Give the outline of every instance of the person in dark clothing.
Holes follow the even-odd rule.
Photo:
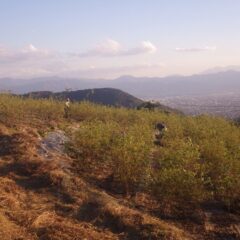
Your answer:
[[[157,145],[162,146],[162,145],[161,141],[164,135],[167,130],[167,128],[165,124],[160,122],[156,124],[155,127],[156,131],[155,135],[155,139],[154,144]]]

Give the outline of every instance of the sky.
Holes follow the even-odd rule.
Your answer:
[[[82,78],[104,78],[109,79],[118,77],[122,75],[145,76],[162,76],[179,74],[184,75],[189,75],[201,72],[219,66],[240,66],[240,0],[234,0],[109,0],[0,0],[0,77],[29,78],[35,77],[54,76]]]

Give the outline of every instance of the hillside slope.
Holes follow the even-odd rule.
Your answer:
[[[117,89],[107,88],[102,88],[98,89],[91,89],[72,91],[68,91],[55,93],[47,91],[33,92],[32,93],[24,94],[25,98],[30,96],[33,98],[53,98],[61,100],[65,100],[69,98],[73,101],[88,101],[100,104],[111,106],[119,106],[131,108],[137,107],[139,105],[144,102],[142,100],[135,97],[127,93]]]
[[[0,130],[0,142],[1,146],[0,155],[0,188],[1,192],[0,205],[0,236],[2,240],[19,239],[55,239],[53,240],[68,239],[139,239],[176,239],[193,239],[187,234],[173,225],[166,223],[131,207],[120,199],[109,195],[95,186],[88,183],[76,174],[73,165],[73,160],[56,147],[60,144],[59,137],[55,138],[59,132],[55,131],[48,134],[45,138],[41,138],[35,129],[23,126],[18,131],[12,132],[12,130],[1,125]],[[45,146],[48,141],[49,145]]]
[[[202,219],[205,224],[188,223],[182,230],[179,224],[169,221],[163,221],[133,206],[130,200],[110,195],[100,188],[79,177],[74,168],[74,159],[70,158],[56,146],[60,144],[59,137],[53,138],[59,134],[58,130],[48,133],[45,138],[41,138],[35,130],[25,126],[15,132],[1,125],[0,130],[0,142],[1,146],[0,155],[0,188],[1,192],[0,205],[0,236],[2,240],[19,239],[46,239],[59,240],[88,239],[92,240],[105,239],[113,240],[122,239],[156,240],[165,239],[185,240],[228,239],[220,236],[228,236],[232,239],[237,239],[238,225],[238,217],[223,211],[208,209]],[[194,234],[185,227],[191,225],[196,228]],[[228,224],[221,226],[228,219]],[[50,146],[43,145],[48,141]]]
[[[0,238],[4,240],[18,239],[71,240],[79,239],[160,240],[214,240],[229,239],[238,240],[240,236],[240,217],[239,213],[240,183],[239,153],[240,129],[232,123],[220,118],[205,116],[192,118],[172,113],[168,114],[156,111],[140,111],[123,108],[110,108],[84,102],[72,104],[69,118],[65,120],[62,102],[57,101],[26,99],[9,95],[0,95]],[[155,127],[158,122],[164,122],[169,129],[162,135]],[[157,138],[158,144],[154,143]]]

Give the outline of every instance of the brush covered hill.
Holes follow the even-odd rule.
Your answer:
[[[91,89],[72,91],[67,91],[55,93],[47,91],[33,92],[23,95],[27,97],[38,98],[53,98],[61,100],[65,100],[65,99],[69,98],[73,101],[87,101],[100,104],[111,106],[125,107],[130,108],[134,108],[138,106],[143,103],[143,101],[123,91],[117,89],[111,88],[100,88],[96,89]]]
[[[69,119],[64,118],[63,102],[55,100],[24,98],[8,95],[0,95],[0,239],[6,240],[15,239],[45,239],[62,240],[85,239],[96,240],[100,239],[141,240],[198,240],[239,239],[240,205],[240,161],[240,128],[233,123],[217,117],[207,116],[189,117],[173,113],[169,114],[158,111],[139,110],[101,106],[85,102],[71,104]],[[168,129],[162,136],[154,127],[158,122],[164,122]],[[161,145],[155,145],[155,138],[160,136]]]
[[[156,101],[146,101],[137,106],[137,109],[141,110],[142,109],[147,109],[151,111],[162,111],[166,113],[171,113],[182,114],[184,113],[179,110],[175,109],[162,104],[160,102]]]

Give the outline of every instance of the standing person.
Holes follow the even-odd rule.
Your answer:
[[[155,142],[154,140],[155,145],[157,145],[162,146],[162,142],[161,141],[167,130],[167,126],[163,123],[162,122],[158,122],[155,126],[155,128],[157,131],[155,135]]]
[[[64,113],[64,117],[67,118],[69,117],[70,105],[70,100],[68,97],[66,103],[65,101]]]

